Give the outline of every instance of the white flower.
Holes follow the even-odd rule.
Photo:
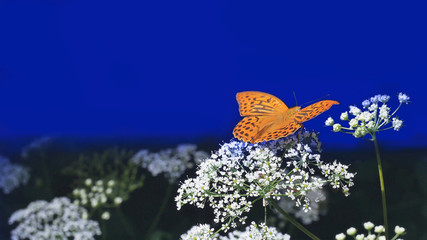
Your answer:
[[[352,236],[356,234],[357,230],[353,227],[352,227],[348,229],[347,229],[346,233],[348,233],[346,234]]]
[[[101,218],[101,219],[105,220],[109,220],[110,218],[110,213],[107,211],[106,211],[102,213]]]
[[[222,231],[237,226],[236,221],[245,222],[247,217],[246,213],[251,210],[255,199],[261,199],[264,203],[270,199],[279,201],[280,195],[284,194],[295,202],[295,206],[300,208],[305,212],[309,212],[312,207],[312,202],[308,196],[308,192],[321,189],[325,183],[329,183],[333,188],[341,189],[345,195],[349,195],[349,189],[353,184],[354,174],[347,171],[348,166],[335,162],[331,164],[322,162],[319,154],[314,153],[308,145],[299,143],[295,136],[258,144],[235,141],[222,145],[220,149],[212,154],[212,157],[201,162],[196,173],[196,177],[185,180],[178,190],[178,194],[175,199],[178,210],[185,204],[191,204],[203,209],[207,203],[214,211],[214,222],[222,224]],[[299,140],[304,142],[314,137],[303,138]],[[316,172],[324,177],[324,179],[315,176]]]
[[[341,125],[339,124],[334,124],[333,127],[333,131],[335,132],[339,132],[341,129]]]
[[[350,106],[349,109],[350,107],[349,113],[355,116],[359,115],[361,112],[361,110],[355,106]]]
[[[384,104],[378,109],[380,110],[379,114],[379,118],[383,119],[387,119],[391,116],[389,116],[390,108],[385,104]]]
[[[115,199],[114,197],[114,201],[115,205],[120,205],[123,201],[124,200],[120,197],[116,197]]]
[[[385,228],[381,225],[377,226],[375,226],[374,231],[374,232],[379,233],[381,233],[385,231]]]
[[[321,208],[321,206],[326,204],[326,197],[325,193],[321,188],[316,190],[311,190],[307,191],[306,197],[307,197],[310,203],[310,210],[306,212],[304,208],[296,207],[295,201],[288,197],[283,197],[279,200],[278,204],[285,212],[290,213],[295,215],[295,217],[301,219],[303,224],[307,225],[315,221],[319,221],[320,214],[326,214],[326,208]],[[275,212],[279,219],[286,220],[278,211],[274,209],[273,212]]]
[[[368,111],[365,111],[363,112],[356,117],[356,119],[364,122],[368,122],[375,117],[374,116],[374,115]]]
[[[194,226],[188,231],[179,238],[182,240],[218,240],[218,238],[217,234],[213,236],[214,230],[212,227],[211,229],[209,224],[199,224],[201,225]]]
[[[334,124],[334,120],[330,117],[325,121],[325,125],[328,126],[332,126]]]
[[[115,181],[114,180],[110,180],[107,182],[107,186],[109,187],[113,187],[115,185]]]
[[[346,235],[342,233],[338,234],[335,236],[335,238],[337,240],[344,240],[346,237]]]
[[[0,189],[2,189],[4,194],[8,194],[13,190],[19,186],[21,185],[25,185],[28,181],[30,177],[29,173],[29,169],[17,164],[13,164],[6,158],[2,156],[0,156]]]
[[[370,230],[375,226],[373,223],[368,221],[369,222],[365,222],[363,225],[365,229],[369,231]]]
[[[262,223],[258,226],[255,222],[252,222],[250,226],[246,227],[245,231],[240,231],[234,230],[236,231],[231,232],[226,236],[222,236],[218,238],[221,240],[290,240],[290,236],[287,234],[283,234],[277,231],[277,229],[273,227],[269,227]]]
[[[356,235],[355,239],[358,240],[364,240],[365,236],[364,238],[364,234],[360,234]]]
[[[387,103],[389,101],[390,97],[391,96],[386,95],[382,95],[379,97],[379,101],[383,103]]]
[[[85,185],[87,186],[91,186],[92,184],[92,179],[89,179],[89,178],[85,180]]]
[[[380,236],[379,235],[378,240],[386,240],[386,237],[384,236]]]
[[[392,119],[392,124],[393,128],[395,131],[399,131],[403,124],[403,121],[398,119],[398,117],[397,119],[396,117]]]
[[[400,103],[404,103],[408,104],[409,102],[410,97],[403,93],[399,93],[398,96],[398,98]]]
[[[349,126],[352,128],[354,128],[358,126],[358,120],[355,118],[351,119],[349,122]]]
[[[370,106],[371,102],[369,100],[365,100],[362,102],[362,106],[365,108],[368,108]]]
[[[96,235],[100,235],[101,233],[98,223],[92,220],[87,220],[87,211],[83,208],[73,204],[71,202],[68,198],[63,197],[53,199],[50,203],[42,200],[35,201],[29,204],[26,209],[19,210],[13,213],[9,219],[9,224],[19,223],[11,233],[11,239],[17,240],[22,239],[36,239],[40,240],[63,239],[71,239],[94,240]]]
[[[398,226],[396,226],[394,230],[397,235],[400,235],[404,233],[405,232],[405,228]]]
[[[137,164],[139,164],[144,168],[145,168],[154,176],[162,174],[172,183],[176,181],[185,171],[185,170],[194,166],[194,162],[198,162],[202,158],[207,158],[208,154],[203,151],[196,151],[197,147],[196,145],[188,144],[180,144],[177,148],[173,149],[168,149],[155,153],[151,153],[147,150],[142,150],[137,153],[132,157],[132,161]]]
[[[341,112],[340,119],[344,121],[349,119],[348,116],[349,118],[348,113],[347,111],[342,113]],[[330,124],[329,126],[331,126]]]

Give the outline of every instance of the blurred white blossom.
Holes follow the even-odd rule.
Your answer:
[[[88,209],[93,208],[101,208],[106,207],[119,206],[124,200],[123,196],[127,198],[125,192],[120,187],[123,185],[115,185],[115,180],[107,180],[109,181],[101,180],[94,180],[89,178],[84,181],[85,184],[79,188],[75,188],[72,192],[73,199],[74,199],[73,203],[84,207]]]
[[[2,189],[4,194],[8,194],[13,190],[19,186],[21,185],[25,185],[28,181],[30,177],[29,170],[28,168],[22,166],[17,164],[13,164],[6,158],[2,156],[0,156],[0,189]]]
[[[152,153],[145,149],[141,150],[132,157],[132,161],[136,164],[140,165],[145,168],[154,176],[162,174],[172,183],[176,181],[185,171],[185,170],[193,167],[195,162],[199,162],[209,156],[206,152],[202,151],[197,151],[197,146],[192,144],[182,144],[173,149],[166,149],[156,153]]]
[[[312,191],[308,191],[306,196],[310,201],[311,205],[310,206],[310,211],[305,211],[304,209],[296,207],[295,202],[288,198],[281,198],[277,204],[286,212],[292,214],[297,218],[301,219],[302,223],[306,225],[319,220],[319,216],[326,214],[327,209],[326,206],[326,196],[323,190],[319,189]],[[286,220],[277,210],[273,210],[276,214],[282,221]]]
[[[18,226],[11,231],[11,240],[27,239],[32,240],[70,239],[81,240],[94,240],[96,235],[100,235],[101,233],[98,222],[87,219],[87,211],[83,208],[71,203],[67,197],[54,198],[51,202],[40,200],[32,202],[24,209],[19,210],[13,213],[9,219],[9,224],[11,225],[17,222]]]

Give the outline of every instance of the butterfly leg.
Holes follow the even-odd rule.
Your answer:
[[[303,130],[304,126],[305,125],[301,124],[301,127],[299,133],[298,131],[297,139],[299,143],[300,141],[300,136]]]

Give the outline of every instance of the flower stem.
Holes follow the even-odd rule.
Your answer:
[[[107,239],[106,226],[106,222],[105,220],[101,220],[101,231],[102,239],[105,240]]]
[[[297,221],[293,218],[281,208],[280,207],[275,201],[269,200],[269,203],[275,208],[291,223],[296,227],[299,229],[312,239],[315,240],[320,240],[320,238],[319,238],[312,233]]]
[[[386,238],[387,240],[390,239],[389,236],[388,225],[387,212],[386,199],[384,182],[383,175],[381,160],[380,156],[379,149],[375,133],[373,133],[372,136],[372,138],[374,142],[375,148],[379,174],[381,191],[382,197],[382,203],[383,213],[385,232]]]
[[[166,207],[166,205],[170,197],[170,195],[172,191],[173,184],[169,184],[166,190],[163,200],[155,218],[152,222],[152,223],[146,234],[146,238],[144,239],[150,239],[152,233],[155,229],[156,228],[161,217]]]
[[[122,224],[126,230],[129,235],[130,235],[130,239],[136,239],[135,234],[133,230],[131,225],[130,224],[127,220],[125,215],[123,214],[122,210],[118,207],[117,206],[116,210]]]

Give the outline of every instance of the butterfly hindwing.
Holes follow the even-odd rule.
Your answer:
[[[271,115],[283,113],[289,108],[281,100],[274,96],[270,94],[261,92],[253,91],[247,91],[243,92],[237,93],[236,98],[239,104],[239,111],[241,116],[256,116]]]
[[[258,135],[264,131],[270,126],[274,123],[275,118],[273,117],[274,118],[267,116],[247,116],[242,119],[236,126],[233,131],[234,136],[238,139],[247,142],[254,142]]]
[[[259,142],[266,141],[276,140],[280,138],[285,137],[292,134],[298,130],[301,126],[302,125],[294,121],[291,121],[283,127],[282,128],[274,129],[269,130],[271,131],[266,132],[262,135],[255,138],[253,142],[255,143]]]
[[[315,103],[306,107],[295,113],[294,118],[294,120],[300,123],[304,122],[313,118],[317,116],[327,110],[333,105],[335,104],[339,104],[339,102],[331,100],[324,100]]]

